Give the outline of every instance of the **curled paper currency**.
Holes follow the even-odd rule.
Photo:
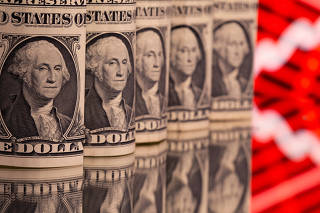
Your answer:
[[[137,32],[136,75],[137,79],[136,86],[136,143],[157,142],[165,139],[167,135],[167,121],[168,87],[169,65],[170,37],[170,18],[169,14],[171,6],[171,1],[167,0],[150,1],[148,0],[138,0],[137,3],[136,14]]]
[[[135,132],[135,121],[134,117],[135,107],[135,72],[134,68],[135,48],[135,21],[134,17],[135,7],[135,1],[117,1],[118,3],[111,1],[102,1],[87,0],[87,7],[86,21],[87,35],[86,60],[86,78],[85,117],[85,126],[89,129],[88,134],[88,138],[85,144],[84,151],[84,156],[114,156],[128,154],[134,152]]]
[[[211,94],[212,98],[210,120],[230,120],[249,119],[251,116],[252,103],[253,85],[252,73],[253,63],[253,55],[255,43],[257,24],[257,0],[232,0],[228,1],[214,0],[213,13],[213,24],[212,67],[212,89]]]
[[[208,128],[208,119],[210,103],[211,79],[211,52],[212,18],[211,11],[212,1],[208,0],[200,0],[196,1],[186,0],[174,0],[172,8],[171,48],[170,59],[169,94],[168,111],[168,130],[172,131],[181,130],[191,130]]]
[[[0,6],[1,15],[0,51],[0,165],[27,167],[53,167],[77,165],[82,164],[82,158],[84,135],[83,117],[84,77],[85,32],[84,23],[85,2],[73,2],[68,1],[47,5],[47,1],[36,1],[23,4],[19,1],[11,2],[1,1]]]

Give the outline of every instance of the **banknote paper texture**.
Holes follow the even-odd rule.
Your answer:
[[[8,213],[28,212],[29,213],[55,213],[59,212],[70,213],[82,213],[82,194],[83,174],[83,170],[82,166],[74,166],[72,167],[40,169],[22,169],[0,168],[0,206],[1,212]]]
[[[136,143],[147,142],[157,142],[165,139],[167,131],[167,118],[169,63],[170,39],[170,18],[169,14],[171,3],[169,0],[137,0],[136,14],[137,34],[136,70]]]
[[[84,134],[83,117],[84,99],[84,69],[85,33],[84,22],[85,2],[80,0],[64,1],[5,1],[0,1],[0,126],[0,165],[27,167],[52,167],[76,165],[82,164],[82,158]]]
[[[208,0],[200,0],[196,1],[188,0],[174,0],[172,8],[171,48],[170,53],[169,97],[168,106],[168,130],[187,130],[208,128],[208,120],[210,101],[211,57],[211,38],[212,31],[211,27],[212,21],[211,9],[212,1]]]
[[[175,133],[171,136],[169,132],[167,163],[167,171],[166,212],[169,213],[183,212],[198,213],[206,213],[208,206],[208,192],[209,158],[208,154],[209,136],[209,131],[208,129],[200,134],[191,134],[186,137],[186,135],[182,133]]]
[[[257,0],[243,0],[245,1],[233,0],[227,1],[215,0],[213,6],[213,20],[212,71],[212,89],[211,94],[212,98],[210,120],[230,120],[249,119],[251,114],[252,105],[253,83],[252,75],[253,61],[253,56],[255,43],[257,23],[256,19],[257,15]]]
[[[231,213],[244,212],[249,212],[250,187],[251,167],[251,130],[249,122],[237,123],[213,123],[211,126],[211,139],[209,147],[209,180],[208,213],[226,212]]]
[[[167,142],[165,141],[160,143],[152,145],[140,145],[136,147],[135,167],[134,186],[133,190],[134,200],[134,213],[147,213],[151,212],[158,213],[165,213],[166,211],[165,200],[166,202],[166,166],[167,146]]]
[[[83,212],[98,213],[102,212],[111,213],[133,213],[133,186],[134,164],[134,154],[129,154],[129,155],[113,157],[84,157],[84,171]]]
[[[135,133],[134,104],[135,86],[134,64],[135,62],[135,22],[134,18],[135,6],[135,0],[118,1],[105,1],[87,0],[86,28],[87,32],[86,63],[85,108],[85,125],[89,132],[84,151],[84,156],[105,156],[124,155],[134,152]]]

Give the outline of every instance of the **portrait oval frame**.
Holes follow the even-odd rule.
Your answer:
[[[7,137],[0,136],[0,137],[5,138],[15,137],[11,132],[5,121],[5,117],[4,114],[6,114],[8,110],[8,104],[11,105],[13,100],[12,98],[13,96],[17,97],[18,93],[21,93],[22,89],[22,84],[23,80],[16,76],[8,72],[8,68],[11,64],[14,54],[21,48],[25,46],[29,43],[43,40],[48,42],[56,47],[59,51],[65,63],[67,69],[70,75],[69,81],[64,84],[61,89],[59,93],[54,100],[54,106],[58,109],[63,109],[58,111],[68,116],[71,120],[66,130],[62,134],[64,139],[69,139],[68,134],[77,118],[79,109],[79,100],[80,96],[79,87],[79,80],[80,78],[79,73],[79,69],[76,57],[76,54],[72,52],[69,47],[60,40],[53,35],[52,36],[44,35],[30,35],[22,39],[11,47],[4,58],[3,62],[0,68],[0,99],[4,100],[0,106],[0,118],[1,122],[5,125],[5,130],[7,133]],[[21,140],[40,139],[37,135],[29,137],[21,137],[20,136]],[[7,99],[4,99],[3,91],[5,91],[6,96],[8,96]],[[10,97],[10,92],[17,93]],[[73,45],[77,45],[79,43],[75,40]],[[73,94],[77,94],[70,97],[68,93]],[[6,86],[10,84],[10,87]]]
[[[200,53],[200,59],[196,66],[194,73],[192,75],[192,83],[193,83],[201,89],[201,92],[198,100],[196,104],[197,108],[202,107],[199,104],[204,95],[206,86],[206,76],[207,68],[206,61],[207,59],[206,54],[202,40],[203,39],[205,39],[200,35],[202,35],[194,26],[183,24],[179,25],[178,25],[171,28],[171,35],[174,30],[184,28],[188,29],[192,32],[196,39],[199,47]],[[172,109],[177,108],[184,108],[184,106],[180,105],[170,105],[172,106],[167,106]],[[171,66],[170,64],[170,68],[171,70]]]
[[[126,36],[121,33],[107,32],[105,33],[99,33],[91,37],[86,42],[86,48],[87,48],[95,43],[100,39],[106,38],[109,37],[115,37],[121,40],[126,47],[127,51],[128,51],[129,59],[131,64],[131,68],[132,72],[128,76],[127,83],[123,91],[123,97],[126,101],[126,102],[131,108],[132,110],[135,106],[135,101],[134,97],[135,89],[135,73],[134,69],[135,67],[134,54],[132,44]],[[86,93],[85,91],[85,96],[86,96],[92,86],[94,80],[94,76],[86,69],[85,79],[86,79],[85,87]],[[131,126],[134,113],[133,109],[131,112],[130,118],[131,118],[128,124],[128,129],[131,129]]]
[[[253,58],[253,48],[252,41],[247,29],[244,26],[240,21],[234,20],[229,20],[218,24],[213,30],[213,41],[216,31],[217,31],[225,25],[234,23],[240,27],[245,37],[248,46],[249,52],[244,58],[242,63],[240,66],[239,71],[244,70],[244,76],[247,81],[246,84],[243,94],[245,94],[248,90],[250,86],[250,79],[252,78]],[[217,58],[214,51],[213,52],[212,56],[214,60],[213,59],[212,68],[215,64],[215,58]],[[216,69],[212,69],[212,85],[216,75],[214,71]],[[216,93],[213,91],[215,87],[212,87],[212,94]],[[221,95],[219,96],[211,96],[214,98],[220,97]],[[214,46],[214,41],[213,44]]]
[[[135,37],[137,38],[139,33],[141,33],[149,31],[156,33],[159,36],[163,52],[163,59],[164,57],[163,64],[161,69],[161,73],[159,83],[159,89],[160,93],[162,96],[167,98],[168,94],[167,87],[168,82],[167,81],[169,73],[169,71],[167,68],[167,62],[169,57],[167,54],[167,50],[166,48],[164,36],[160,29],[156,27],[152,27],[148,26],[149,27],[144,27],[137,30],[136,33],[137,36]],[[152,115],[147,114],[143,115],[137,116],[137,118],[144,118],[155,117]],[[163,112],[166,108],[167,107],[162,104],[162,106],[160,106],[160,111]],[[166,98],[164,102],[167,102]],[[136,55],[138,55],[137,52]]]

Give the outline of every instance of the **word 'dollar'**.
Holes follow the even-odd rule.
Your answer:
[[[129,132],[119,133],[115,133],[97,134],[92,134],[88,140],[88,143],[92,144],[93,143],[97,143],[101,144],[105,143],[109,143],[113,144],[127,142],[134,140],[135,136],[134,135],[134,131],[127,131]]]
[[[77,179],[75,180],[63,181],[59,182],[41,183],[24,183],[18,184],[14,186],[13,185],[12,183],[0,183],[0,193],[3,194],[13,193],[27,195],[49,195],[59,191],[59,192],[63,192],[80,191],[82,188],[82,184],[83,180],[81,179]]]
[[[0,152],[14,153],[19,154],[19,153],[24,154],[38,154],[40,155],[55,154],[73,152],[81,151],[83,150],[83,146],[81,141],[76,142],[54,143],[43,142],[31,143],[22,143],[4,142],[0,142]]]

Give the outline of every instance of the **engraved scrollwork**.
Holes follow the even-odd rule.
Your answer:
[[[11,135],[5,127],[1,113],[0,114],[0,138],[10,138]]]
[[[166,26],[160,26],[159,29],[163,35],[164,36],[166,36],[168,32],[168,27]]]
[[[72,53],[74,55],[76,55],[75,51],[76,49],[80,49],[79,40],[80,36],[52,36],[62,42]]]
[[[135,36],[135,32],[124,32],[121,34],[125,35],[130,42],[133,43],[133,40]]]
[[[1,39],[2,40],[7,40],[9,44],[8,49],[12,49],[13,45],[14,46],[23,40],[32,36],[24,35],[8,34],[2,34]]]
[[[203,31],[207,26],[207,24],[196,24],[192,26],[197,29],[200,33],[201,35],[203,32]]]
[[[80,113],[77,113],[74,120],[73,124],[68,134],[68,137],[72,137],[84,135],[85,130],[85,126],[83,125],[83,121],[81,116]]]
[[[92,38],[102,33],[98,32],[89,32],[91,33],[87,33],[86,36],[87,41],[91,40]]]
[[[0,125],[0,135],[3,136],[7,136],[7,134],[3,126],[4,125]]]

